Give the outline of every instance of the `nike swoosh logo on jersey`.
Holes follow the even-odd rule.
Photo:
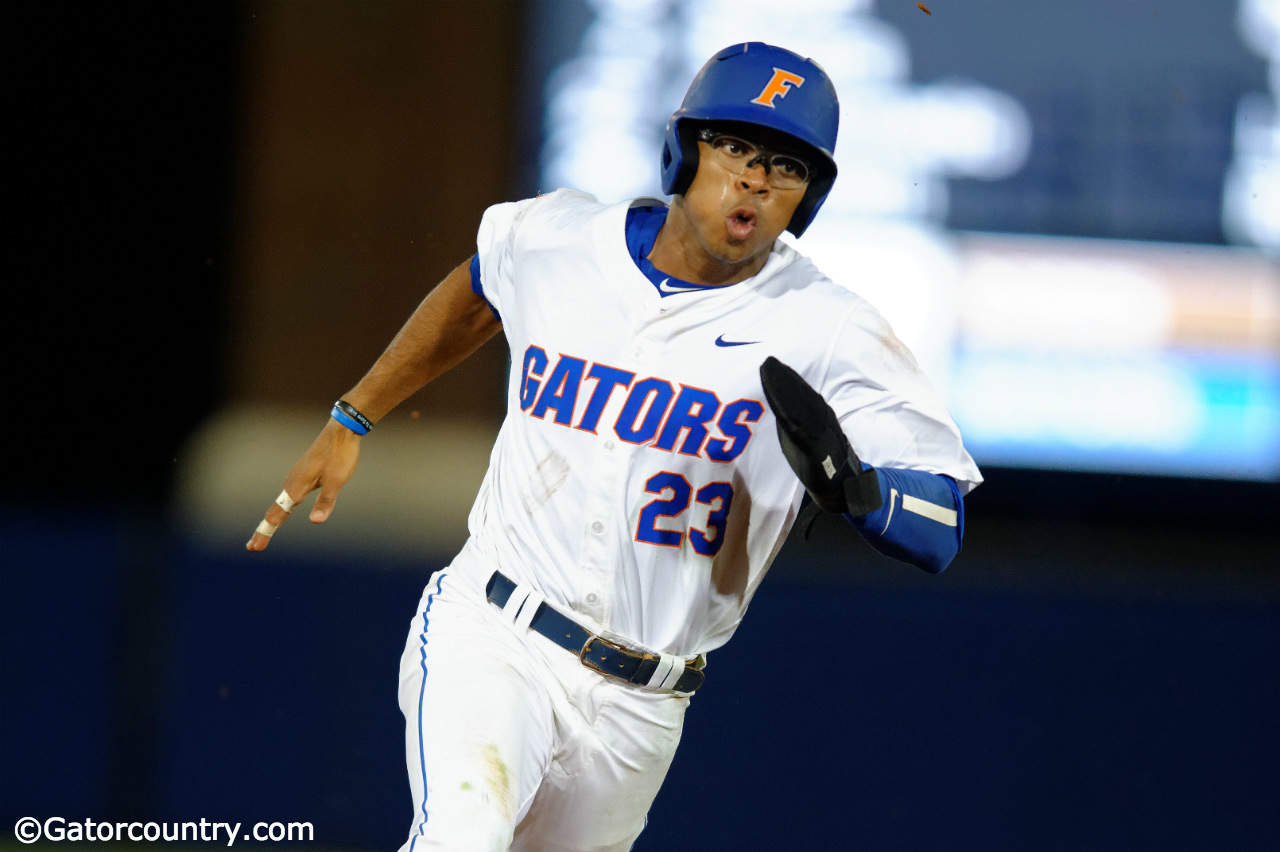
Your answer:
[[[669,277],[658,283],[657,288],[661,294],[666,295],[690,292],[694,292],[703,288],[693,287],[674,287],[668,285]]]
[[[715,345],[722,347],[728,347],[757,344],[761,341],[725,341],[722,334],[715,341]]]

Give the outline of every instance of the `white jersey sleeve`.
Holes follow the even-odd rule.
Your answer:
[[[832,342],[820,391],[832,406],[859,459],[871,465],[922,470],[952,477],[966,494],[983,481],[977,466],[963,445],[962,438],[941,397],[920,368],[911,352],[896,336],[887,322],[871,305],[855,295],[854,304],[840,324]]]
[[[513,236],[524,215],[538,199],[526,199],[520,201],[497,204],[490,207],[483,214],[477,234],[477,256],[485,298],[502,315],[505,302],[504,295],[509,290],[512,278]]]
[[[589,202],[595,201],[591,196],[573,190],[562,189],[536,197],[493,205],[484,212],[477,233],[477,257],[484,296],[497,312],[505,318],[504,306],[512,303],[511,291],[518,276],[514,264],[519,248],[533,240],[545,238],[540,234],[528,235],[522,227],[535,211],[553,214],[566,202],[577,198]]]

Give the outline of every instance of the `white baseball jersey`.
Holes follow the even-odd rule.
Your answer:
[[[500,314],[512,358],[507,411],[469,521],[470,539],[455,564],[481,584],[494,568],[539,592],[549,603],[594,631],[641,648],[688,657],[715,649],[730,638],[798,514],[804,491],[780,450],[773,416],[764,398],[757,369],[770,354],[794,368],[831,403],[859,457],[872,465],[919,469],[953,477],[964,494],[982,480],[952,420],[912,357],[871,304],[825,277],[809,260],[779,240],[759,274],[735,285],[662,296],[630,257],[623,230],[630,203],[604,205],[584,193],[562,190],[538,198],[490,207],[481,221],[476,248],[484,295]]]

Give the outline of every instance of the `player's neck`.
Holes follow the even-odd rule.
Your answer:
[[[648,255],[648,260],[663,273],[691,283],[718,286],[735,284],[757,274],[768,259],[768,252],[736,262],[727,261],[712,254],[703,246],[685,212],[673,203]]]

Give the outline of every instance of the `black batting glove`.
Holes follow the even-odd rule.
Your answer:
[[[779,440],[784,456],[817,506],[829,512],[862,515],[879,509],[882,503],[878,477],[874,469],[863,470],[830,405],[795,371],[771,355],[760,365],[760,377],[766,398],[775,416]]]

